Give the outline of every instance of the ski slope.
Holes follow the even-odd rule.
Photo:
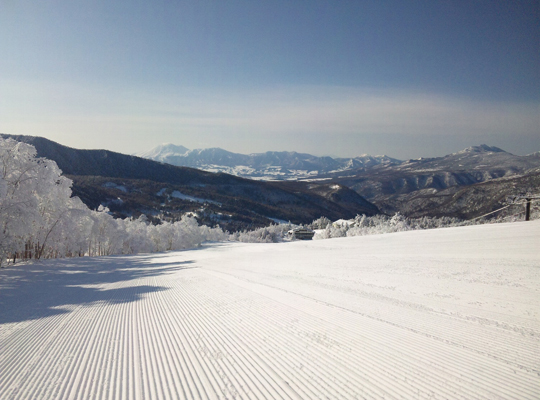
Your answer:
[[[192,251],[148,255],[56,260],[0,270],[0,399],[235,399],[540,399],[540,221],[529,222],[405,232],[384,235],[274,244],[217,243]]]

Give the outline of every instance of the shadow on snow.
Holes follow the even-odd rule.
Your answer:
[[[159,254],[154,255],[118,256],[89,258],[90,257],[55,260],[48,260],[31,264],[16,266],[0,270],[0,324],[27,321],[69,312],[80,306],[91,305],[98,302],[105,302],[110,304],[127,303],[138,301],[146,294],[166,290],[166,287],[149,285],[145,278],[167,274],[171,274],[180,270],[194,268],[188,266],[193,261],[159,263]]]

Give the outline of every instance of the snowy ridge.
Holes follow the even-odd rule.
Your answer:
[[[468,219],[481,215],[501,207],[499,204],[492,204],[494,199],[501,199],[496,191],[485,196],[476,189],[482,183],[495,182],[501,178],[516,178],[515,184],[511,183],[502,191],[517,194],[523,190],[534,190],[535,184],[521,189],[522,184],[517,181],[526,175],[533,173],[540,164],[540,158],[533,154],[526,156],[517,156],[493,146],[481,145],[470,147],[461,151],[441,157],[412,159],[396,165],[385,165],[359,172],[355,175],[340,177],[334,180],[353,189],[368,200],[375,203],[382,212],[392,214],[398,211],[409,216],[450,216]],[[458,202],[453,201],[453,195],[467,187],[470,189],[468,198]]]
[[[190,150],[182,146],[178,146],[170,143],[166,143],[158,146],[148,151],[137,154],[139,157],[145,158],[152,159],[156,161],[164,161],[168,157],[178,155],[183,155]]]
[[[472,146],[453,154],[474,153],[479,153],[492,152],[496,153],[505,152],[505,151],[495,146],[489,146],[485,144],[484,144],[476,146]]]
[[[280,399],[344,398],[531,399],[539,398],[540,314],[538,303],[540,255],[535,247],[540,233],[540,222],[498,224],[285,244],[216,244],[200,250],[142,256],[70,259],[0,270],[0,399],[40,398],[179,399],[203,398]]]
[[[137,156],[178,166],[190,167],[212,172],[220,172],[248,178],[263,180],[293,180],[316,177],[319,175],[354,170],[361,168],[369,168],[379,165],[398,164],[402,161],[385,156],[372,156],[364,154],[358,157],[346,158],[319,157],[308,154],[293,152],[282,152],[270,151],[263,153],[253,153],[248,155],[230,152],[220,148],[213,148],[189,150],[182,146],[177,146],[170,144],[164,144],[145,152],[136,154]]]

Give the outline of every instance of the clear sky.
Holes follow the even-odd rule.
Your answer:
[[[271,0],[161,1],[61,0],[53,1],[0,0],[0,132],[42,136],[75,148],[104,148],[125,153],[142,152],[164,142],[195,148],[218,147],[242,153],[282,150],[346,157],[364,154],[385,154],[398,158],[443,155],[485,142],[519,155],[540,150],[540,1],[436,0],[383,0],[365,1]]]

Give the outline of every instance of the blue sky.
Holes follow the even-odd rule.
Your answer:
[[[320,155],[353,156],[364,153],[388,155],[399,158],[442,155],[481,143],[498,146],[518,155],[540,150],[540,1],[534,1],[239,1],[32,1],[0,0],[0,132],[43,136],[70,146],[81,148],[105,148],[126,153],[141,152],[166,141],[192,148],[217,147],[244,153],[280,150],[307,152]]]

